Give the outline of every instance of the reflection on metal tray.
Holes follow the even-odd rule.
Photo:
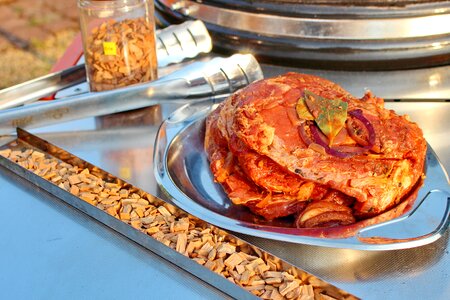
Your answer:
[[[332,239],[300,236],[290,220],[267,221],[253,214],[245,207],[233,205],[219,185],[214,182],[203,147],[205,117],[215,107],[209,102],[202,102],[182,107],[172,114],[161,126],[157,136],[154,161],[157,180],[170,201],[192,214],[217,226],[237,232],[260,237],[297,243],[331,247],[370,250],[384,250],[410,248],[430,243],[442,236],[449,224],[450,191],[447,176],[431,147],[428,148],[426,170],[427,176],[424,185],[419,191],[418,196],[412,209],[407,215],[390,221],[361,229],[354,237],[342,239]],[[378,242],[374,243],[375,238]]]

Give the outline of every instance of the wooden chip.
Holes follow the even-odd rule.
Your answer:
[[[263,284],[261,285],[255,285],[247,286],[243,287],[248,291],[257,290],[264,290],[265,285]]]
[[[252,277],[252,272],[247,269],[241,274],[240,281],[240,283],[244,285],[250,284],[249,283],[251,275]],[[225,263],[226,265],[226,260]]]
[[[314,293],[313,286],[311,285],[302,285],[300,288],[300,292],[301,296],[300,299],[303,300],[314,300]]]
[[[135,208],[134,210],[139,217],[139,218],[143,218],[144,216],[144,210],[141,208]]]
[[[261,295],[260,296],[261,299],[271,299],[270,297],[272,292],[271,290],[269,291],[265,290],[265,292]]]
[[[280,277],[274,277],[270,278],[266,278],[265,280],[266,284],[271,284],[269,285],[277,284],[282,282],[282,278]]]
[[[119,196],[122,198],[127,198],[129,194],[129,191],[125,189],[121,189],[120,191],[119,189]]]
[[[274,289],[276,290],[273,290],[271,294],[270,299],[275,300],[282,300],[283,298],[283,296],[277,291],[279,290]]]
[[[79,192],[79,188],[75,185],[72,185],[70,188],[70,193],[76,196],[78,196]]]
[[[121,212],[119,215],[121,220],[130,220],[130,215],[129,213],[125,213]]]
[[[127,204],[129,205],[124,205],[122,212],[126,214],[130,214],[132,210],[132,209],[131,205]]]
[[[236,265],[240,264],[243,260],[241,256],[237,253],[232,253],[224,262],[224,264],[230,269],[234,269]]]
[[[129,198],[127,199],[122,199],[122,204],[125,205],[129,205],[133,204],[137,202],[136,199]],[[116,197],[118,199],[122,198],[120,196],[120,195],[116,196],[112,196],[112,197]]]
[[[318,300],[336,300],[336,298],[323,294],[319,294],[317,297]]]
[[[196,240],[198,241],[190,241],[186,249],[186,251],[189,255],[193,253],[195,249],[196,250],[197,250],[201,248],[202,244],[201,240]]]
[[[282,272],[270,271],[266,271],[268,272],[265,272],[264,276],[267,278],[278,278],[282,279],[283,277],[283,276]]]
[[[217,251],[218,253],[222,253],[231,254],[236,252],[236,246],[232,245],[228,243],[223,243],[218,247]]]
[[[204,243],[202,247],[198,250],[198,255],[202,257],[207,257],[209,253],[213,248],[213,245],[211,243],[207,242],[208,243]]]
[[[186,233],[180,233],[177,235],[176,250],[178,252],[184,254],[186,250],[187,237]]]
[[[137,229],[140,229],[142,227],[142,223],[138,220],[134,220],[130,222],[131,226]]]
[[[75,185],[76,184],[81,183],[81,181],[78,175],[72,175],[68,177],[69,182],[71,185]]]
[[[295,279],[296,278],[292,275],[286,272],[282,272],[282,275],[285,280],[291,281]]]
[[[8,148],[6,149],[0,150],[0,155],[4,157],[9,158],[11,154],[12,150]]]
[[[84,200],[88,200],[90,201],[95,200],[96,197],[97,196],[89,192],[83,192],[79,194],[79,197]]]
[[[205,264],[203,265],[206,267],[211,270],[214,270],[215,266],[215,262],[213,261],[207,260]]]
[[[206,262],[207,261],[203,258],[193,258],[193,260],[202,265],[204,265]]]
[[[166,217],[172,216],[171,215],[171,213],[163,206],[158,207],[157,209],[161,214],[162,215]]]
[[[299,282],[297,281],[292,281],[287,283],[284,283],[281,287],[280,285],[279,291],[282,296],[284,296],[289,292],[293,290],[298,287],[299,287]]]
[[[106,209],[107,213],[113,216],[117,215],[117,210],[113,207],[115,206],[111,206]]]
[[[215,260],[215,269],[213,271],[217,273],[221,273],[224,270],[225,266],[224,262],[222,258],[220,258]]]
[[[264,262],[260,264],[259,264],[256,269],[257,269],[257,273],[262,274],[263,274],[271,268],[266,264]]]
[[[208,254],[208,260],[214,260],[216,257],[217,252],[216,249],[213,248]]]
[[[151,235],[159,231],[159,227],[155,227],[157,226],[149,228],[146,230],[147,233]]]
[[[246,269],[244,265],[241,264],[236,266],[236,271],[239,273],[237,274],[242,274],[245,270],[246,272]]]

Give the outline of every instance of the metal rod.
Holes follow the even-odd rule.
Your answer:
[[[0,91],[0,109],[6,109],[32,102],[41,98],[52,94],[59,90],[84,82],[86,79],[85,65],[76,65],[76,66],[57,72],[53,73],[4,89]]]
[[[179,102],[196,101],[208,99],[214,100],[221,99],[225,96],[243,87],[256,80],[262,79],[263,75],[260,67],[254,56],[237,54],[227,58],[215,58],[205,63],[197,62],[190,65],[155,81],[115,90],[87,94],[51,101],[44,103],[0,111],[0,134],[11,134],[17,127],[32,128],[77,119],[103,115],[136,109],[166,102]]]

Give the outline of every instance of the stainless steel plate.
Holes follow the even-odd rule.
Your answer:
[[[419,191],[415,204],[408,214],[390,221],[361,229],[354,237],[340,239],[320,238],[299,235],[292,226],[292,220],[286,219],[269,222],[253,214],[245,207],[233,205],[220,186],[214,182],[203,146],[205,123],[205,117],[216,107],[210,102],[200,102],[182,107],[171,115],[161,126],[158,133],[155,148],[155,172],[156,178],[166,197],[169,201],[188,212],[210,223],[229,230],[254,236],[296,243],[331,247],[370,250],[384,250],[409,248],[431,243],[443,235],[449,224],[450,190],[447,176],[431,147],[428,147],[426,169],[427,176],[424,185]],[[376,243],[366,242],[374,237],[382,243]]]

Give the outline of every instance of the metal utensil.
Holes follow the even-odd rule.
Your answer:
[[[198,62],[193,63],[188,66],[155,81],[114,90],[70,97],[45,103],[0,111],[0,134],[8,134],[13,132],[16,127],[32,128],[82,118],[103,115],[140,108],[168,101],[173,102],[197,101],[208,99],[215,101],[255,81],[263,78],[263,74],[257,60],[250,54],[245,55],[237,54],[227,58],[215,58],[206,63]]]
[[[59,90],[84,82],[86,79],[86,73],[84,64],[82,64],[57,72],[52,73],[5,89],[0,90],[0,109],[5,109],[15,107],[35,101],[41,98],[52,94]]]
[[[172,63],[178,63],[187,58],[191,58],[195,57],[201,53],[209,53],[212,49],[212,41],[207,29],[203,22],[199,20],[195,21],[187,21],[178,25],[172,25],[161,30],[156,31],[156,42],[158,66],[162,67]]]
[[[202,21],[188,21],[178,25],[173,25],[156,32],[156,47],[158,62],[158,67],[161,68],[173,63],[177,63],[187,58],[192,58],[202,53],[207,53],[211,51],[212,47],[211,39],[205,26]],[[2,90],[0,90],[0,109],[5,109],[14,107],[33,102],[41,98],[52,94],[59,90],[73,86],[86,81],[86,73],[84,64],[80,64],[73,67],[25,82]]]

